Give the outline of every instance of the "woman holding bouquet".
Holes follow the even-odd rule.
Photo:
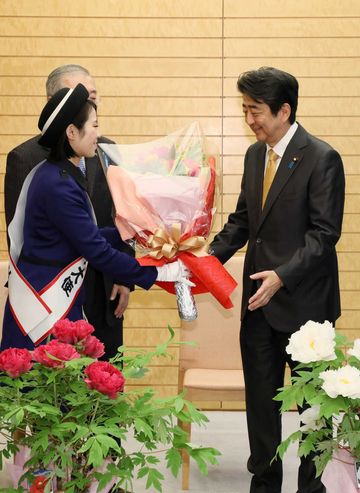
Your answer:
[[[47,102],[40,116],[38,125],[42,133],[39,143],[50,149],[49,159],[36,166],[25,181],[14,218],[9,227],[10,247],[9,296],[5,309],[1,350],[11,347],[32,348],[44,340],[55,322],[66,317],[73,321],[83,318],[82,309],[84,298],[82,284],[88,261],[97,269],[112,276],[115,283],[126,285],[135,284],[147,290],[157,281],[179,281],[187,274],[181,262],[175,262],[164,267],[143,267],[132,257],[117,250],[120,245],[120,237],[115,227],[99,229],[95,223],[92,208],[86,192],[86,180],[79,168],[81,157],[93,157],[97,148],[98,128],[95,103],[88,99],[89,93],[81,83],[73,89],[62,88]]]

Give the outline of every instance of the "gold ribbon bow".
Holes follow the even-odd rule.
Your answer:
[[[165,229],[159,228],[157,229],[154,234],[149,237],[148,243],[151,250],[149,254],[152,258],[159,259],[163,257],[169,259],[175,256],[178,251],[184,251],[188,250],[193,252],[195,254],[200,254],[199,250],[205,246],[206,238],[199,236],[194,236],[181,241],[181,227],[180,223],[174,223],[168,233]]]

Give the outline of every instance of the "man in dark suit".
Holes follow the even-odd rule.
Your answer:
[[[290,335],[308,320],[334,322],[340,316],[340,302],[337,259],[335,247],[341,233],[344,202],[344,173],[341,157],[331,146],[311,135],[295,121],[298,96],[298,82],[292,75],[274,68],[264,67],[239,76],[238,88],[242,95],[245,120],[255,134],[257,142],[250,146],[245,157],[242,184],[235,212],[229,215],[227,223],[211,244],[212,253],[224,263],[240,248],[248,242],[243,276],[242,324],[240,334],[240,340],[246,387],[246,409],[251,456],[247,465],[253,474],[250,493],[281,493],[282,465],[279,460],[270,463],[281,440],[281,417],[278,403],[272,400],[283,383],[286,361],[293,370],[295,365],[285,351]],[[315,479],[313,458],[309,457],[301,461],[298,482],[298,493],[324,493],[325,489],[319,478]]]
[[[124,286],[115,285],[101,273],[89,266],[85,282],[86,296],[84,311],[88,320],[95,328],[95,335],[105,344],[105,354],[103,358],[107,359],[115,355],[118,347],[122,345],[123,313],[127,306],[129,298],[129,289]],[[14,215],[18,198],[24,181],[27,175],[35,165],[44,160],[48,154],[48,150],[38,144],[38,135],[18,146],[9,153],[7,159],[4,190],[5,196],[5,213],[7,227],[11,221]],[[88,191],[99,227],[113,226],[112,214],[112,201],[103,170],[98,157],[85,159],[85,167],[84,171],[87,181]],[[46,86],[47,97],[51,98],[58,90],[64,87],[74,88],[78,83],[82,83],[88,91],[90,99],[96,102],[98,98],[95,84],[88,70],[78,65],[64,65],[53,70],[47,79]],[[122,250],[129,254],[133,254],[132,249],[124,243]],[[112,142],[108,139],[100,137],[99,142]]]

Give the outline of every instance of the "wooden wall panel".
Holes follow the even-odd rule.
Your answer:
[[[95,18],[101,23],[103,17],[118,18],[125,18],[129,17],[138,18],[163,18],[174,19],[178,17],[183,18],[202,18],[221,17],[222,13],[222,2],[218,0],[178,0],[175,2],[172,0],[147,0],[104,0],[100,2],[97,0],[89,0],[79,3],[72,0],[63,0],[59,2],[56,0],[50,0],[46,3],[41,0],[15,0],[1,0],[1,11],[4,16],[27,17],[53,17],[67,21],[67,17],[74,18]]]
[[[287,56],[277,58],[272,55],[266,57],[262,55],[255,58],[245,56],[242,58],[228,58],[224,60],[224,77],[233,76],[237,77],[241,72],[254,69],[263,66],[274,66],[282,69],[294,74],[297,78],[306,77],[359,77],[360,73],[360,65],[357,57],[352,57],[348,56],[344,57],[318,57],[307,57],[295,56],[291,58]],[[297,42],[301,44],[302,39]]]
[[[344,18],[359,17],[360,13],[360,3],[356,0],[344,0],[341,4],[333,1],[327,1],[321,0],[314,2],[311,0],[303,0],[299,2],[296,0],[288,0],[285,2],[280,2],[272,0],[253,0],[251,3],[246,0],[224,0],[224,16],[231,18],[265,17],[270,19],[287,18],[297,18],[299,23],[304,18],[328,18],[335,17]]]
[[[313,77],[298,77],[300,92],[300,97],[315,97],[319,95],[327,97],[332,97],[341,95],[343,97],[360,97],[360,89],[358,81],[358,77],[329,77],[325,76],[323,77],[315,76]],[[234,97],[238,96],[236,84],[237,80],[237,77],[226,78],[224,82],[224,95]]]
[[[278,39],[287,38],[304,38],[308,39],[329,38],[349,38],[358,36],[360,28],[360,19],[355,17],[350,19],[338,17],[334,18],[310,18],[308,17],[300,18],[296,16],[275,19],[267,17],[249,17],[240,19],[236,18],[227,18],[225,36],[229,38],[239,39],[244,38],[250,39],[259,37],[259,33],[263,33],[268,38],[274,38]],[[227,14],[231,15],[228,9]],[[248,12],[248,5],[246,11]]]
[[[279,42],[279,39],[267,38],[265,43],[263,38],[251,39],[229,39],[225,40],[225,56],[241,57],[245,53],[250,57],[254,58],[259,57],[299,57],[303,58],[314,57],[343,57],[341,56],[355,57],[359,56],[360,50],[359,45],[350,38],[322,38],[312,39],[302,38],[300,44],[298,38],[293,39],[294,38],[286,38],[283,42]]]
[[[55,67],[68,63],[76,63],[85,66],[90,70],[94,77],[100,76],[105,77],[157,77],[161,78],[172,77],[221,77],[222,71],[222,62],[221,58],[216,58],[212,60],[199,58],[180,58],[176,59],[172,57],[165,58],[123,58],[119,57],[107,59],[105,53],[103,57],[94,58],[90,52],[88,57],[83,57],[76,55],[72,52],[71,56],[65,56],[60,52],[59,56],[49,57],[28,57],[24,56],[10,57],[4,57],[0,58],[0,74],[5,75],[11,78],[15,76],[41,76],[43,85],[47,76]],[[61,40],[59,40],[59,46],[61,46]]]
[[[236,203],[243,170],[243,160],[247,147],[256,139],[243,121],[241,103],[236,85],[239,73],[265,65],[276,66],[292,73],[298,78],[300,86],[298,119],[309,131],[331,143],[342,154],[346,173],[347,187],[343,234],[338,246],[343,314],[337,326],[352,339],[359,334],[360,320],[360,193],[360,124],[360,2],[356,0],[333,1],[289,0],[282,2],[275,0],[156,0],[110,0],[81,2],[48,0],[0,0],[0,256],[7,259],[2,190],[7,152],[37,132],[37,118],[45,100],[45,80],[50,71],[61,64],[78,63],[87,67],[95,78],[101,98],[99,109],[100,130],[105,135],[124,143],[145,141],[171,132],[196,119],[200,122],[210,144],[218,149],[221,161],[219,213],[214,223],[213,233],[219,230]],[[149,292],[135,290],[126,317],[125,340],[129,346],[153,347],[167,337],[167,323],[173,324],[178,338],[180,326],[174,298],[156,288]],[[148,380],[163,395],[176,393],[177,384],[178,348],[174,345],[171,349],[174,359],[169,362],[154,361]],[[233,404],[208,402],[209,406],[233,408]],[[142,385],[131,381],[133,387]]]
[[[65,37],[69,38],[74,37],[78,38],[80,32],[82,38],[118,38],[142,38],[146,37],[159,38],[193,38],[212,37],[221,31],[221,18],[181,18],[173,19],[171,23],[167,18],[103,18],[100,23],[98,18],[67,18],[66,22],[59,23],[57,17],[50,18],[37,18],[36,25],[36,36],[42,38]],[[18,37],[20,33],[22,37],[34,36],[34,23],[32,17],[5,17],[0,18],[0,31],[5,36]]]
[[[217,78],[195,77],[189,78],[163,77],[159,85],[159,78],[154,77],[138,78],[129,76],[120,78],[116,77],[96,77],[96,81],[98,89],[102,97],[109,96],[115,97],[125,95],[131,97],[196,97],[217,97],[221,92],[221,74],[220,71]],[[0,76],[0,94],[5,95],[20,96],[26,93],[32,96],[40,96],[44,97],[43,93],[44,77]]]
[[[188,57],[192,56],[209,58],[210,57],[221,57],[221,40],[213,39],[208,39],[188,38],[185,44],[183,39],[168,38],[165,43],[163,39],[153,38],[135,38],[116,40],[109,38],[88,38],[80,44],[77,38],[65,38],[61,39],[61,50],[62,56],[68,57],[72,57],[74,52],[74,43],[78,43],[77,49],[77,56],[85,57],[89,52],[95,57],[99,57],[106,53],[108,57],[152,57],[159,58]],[[0,56],[14,57],[21,52],[22,56],[52,57],[57,55],[59,48],[59,38],[27,38],[24,44],[24,38],[14,37],[5,37],[0,46]]]
[[[298,105],[297,117],[299,119],[305,116],[319,117],[326,116],[332,117],[353,116],[358,116],[360,113],[360,97],[351,97],[351,104],[349,104],[349,97],[342,97],[341,93],[338,97],[327,97],[320,95],[316,97],[304,97],[300,95]],[[225,116],[238,116],[241,109],[241,103],[238,98],[227,97],[224,103],[224,110],[228,114]],[[324,126],[322,133],[326,134],[327,128]]]

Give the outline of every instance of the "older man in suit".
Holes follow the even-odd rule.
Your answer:
[[[86,296],[84,311],[88,320],[95,328],[95,335],[105,344],[105,351],[104,360],[116,355],[117,348],[122,344],[123,313],[127,306],[129,298],[129,289],[124,286],[113,285],[110,279],[89,266],[85,282]],[[9,225],[14,215],[18,198],[25,178],[35,165],[44,160],[48,154],[48,150],[38,144],[39,135],[21,144],[11,151],[7,157],[5,180],[5,213],[7,226]],[[87,182],[88,191],[99,227],[113,226],[112,214],[112,201],[103,170],[98,157],[83,160],[83,169]],[[87,69],[78,65],[63,65],[53,70],[48,77],[46,84],[47,97],[51,98],[58,90],[64,87],[74,88],[78,83],[82,83],[88,91],[90,99],[97,103],[98,95],[94,81]],[[122,250],[132,255],[132,250],[124,242]],[[108,139],[100,137],[99,142],[112,142]]]
[[[282,465],[279,460],[270,463],[281,440],[281,419],[278,402],[272,400],[283,383],[286,361],[293,370],[295,365],[285,351],[290,335],[308,320],[334,322],[340,316],[340,302],[337,259],[335,247],[341,233],[344,202],[344,173],[341,157],[331,146],[309,134],[295,119],[298,99],[298,82],[292,75],[274,68],[264,67],[243,74],[239,77],[238,88],[242,95],[245,120],[255,134],[257,140],[246,152],[241,190],[235,212],[229,215],[227,223],[211,244],[212,253],[224,263],[240,248],[248,242],[244,268],[241,333],[240,340],[246,387],[246,407],[251,456],[248,465],[253,475],[250,493],[281,493]],[[312,457],[302,460],[299,470],[298,493],[321,493],[325,491],[319,478],[315,479],[315,472]]]

